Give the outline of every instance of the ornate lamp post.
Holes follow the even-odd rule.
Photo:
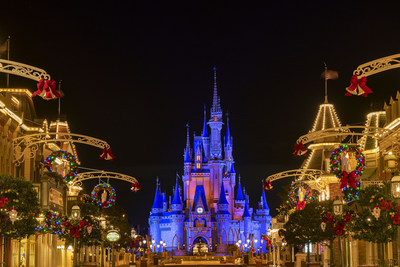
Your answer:
[[[72,208],[71,213],[71,220],[76,221],[78,221],[80,218],[80,207],[76,205],[75,204]],[[77,266],[77,240],[75,236],[74,237],[74,248],[73,265],[74,267]]]

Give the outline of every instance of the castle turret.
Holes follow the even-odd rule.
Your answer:
[[[244,236],[244,240],[246,240],[250,237],[249,236],[251,229],[251,215],[248,208],[248,201],[246,198],[245,203],[245,205],[243,215],[243,219],[244,229],[243,227],[244,233],[243,231]]]
[[[214,85],[213,104],[211,110],[211,117],[208,123],[210,127],[211,131],[210,146],[210,158],[215,159],[222,159],[222,154],[221,135],[221,131],[223,123],[222,120],[222,110],[220,104],[220,100],[218,96],[217,90],[216,79],[216,70],[214,66]]]
[[[151,210],[149,219],[150,231],[150,235],[151,235],[153,240],[157,241],[158,243],[161,238],[161,234],[160,227],[159,227],[161,219],[163,208],[163,200],[161,195],[159,191],[159,186],[158,179],[157,177],[157,182],[155,195],[153,205]]]
[[[219,199],[217,204],[218,210],[216,215],[217,225],[217,230],[218,240],[221,240],[222,245],[227,243],[227,233],[225,229],[229,229],[229,225],[231,217],[229,210],[229,203],[226,198],[224,186],[224,182],[223,184],[222,182],[221,187]]]
[[[171,245],[173,249],[180,248],[182,248],[183,243],[183,239],[184,227],[183,227],[185,215],[182,211],[183,207],[183,205],[180,194],[178,180],[176,180],[176,184],[174,190],[174,194],[173,199],[171,203],[171,214],[170,218],[171,222],[171,232],[176,236],[173,236],[171,241]]]

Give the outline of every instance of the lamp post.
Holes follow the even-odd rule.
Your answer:
[[[80,207],[76,205],[75,204],[72,208],[71,213],[71,218],[72,220],[77,222],[80,218]],[[74,236],[74,251],[73,262],[73,266],[76,267],[77,265],[77,240],[75,234]]]
[[[343,212],[343,201],[336,198],[336,199],[333,203],[333,211],[336,216],[342,216]],[[338,247],[339,265],[341,267],[342,265],[342,254],[341,243],[341,239],[339,235],[338,238]]]
[[[400,176],[393,176],[391,180],[391,192],[393,197],[396,201],[397,205],[399,205],[400,203]],[[397,238],[397,247],[398,263],[400,263],[400,228],[398,225]]]
[[[100,266],[103,267],[104,267],[104,231],[106,228],[106,219],[101,215],[99,218],[101,229],[101,238],[102,236],[101,243],[101,261]]]

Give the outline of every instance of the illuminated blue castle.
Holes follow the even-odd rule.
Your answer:
[[[235,245],[239,243],[247,248],[251,245],[257,250],[263,246],[265,250],[265,243],[261,244],[261,234],[267,234],[267,230],[270,225],[271,218],[264,191],[262,193],[258,208],[254,210],[248,206],[249,197],[242,189],[239,177],[235,195],[236,175],[232,153],[233,149],[233,141],[229,128],[229,118],[227,122],[224,140],[221,140],[221,131],[223,127],[222,111],[217,91],[215,68],[214,71],[214,87],[213,102],[209,121],[204,111],[204,122],[201,136],[194,136],[193,147],[191,145],[188,127],[186,147],[184,151],[184,173],[182,177],[183,189],[177,180],[173,192],[173,197],[167,201],[166,193],[161,193],[159,184],[157,183],[154,201],[150,214],[149,221],[153,249],[161,251],[163,245],[168,250],[183,249],[190,253],[195,253],[214,251],[226,253],[230,245]]]

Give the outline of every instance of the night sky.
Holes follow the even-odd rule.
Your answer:
[[[367,85],[375,92],[367,98],[343,96],[353,71],[359,65],[375,59],[400,52],[400,19],[397,1],[382,7],[377,1],[349,1],[344,5],[327,1],[309,5],[306,1],[263,1],[264,5],[253,5],[243,1],[237,5],[223,1],[189,1],[185,4],[168,1],[161,4],[150,1],[82,1],[78,4],[71,1],[54,1],[50,4],[42,4],[38,1],[3,1],[0,10],[0,44],[11,35],[11,60],[43,68],[57,81],[62,80],[62,89],[65,94],[61,101],[62,114],[66,116],[72,132],[100,138],[110,143],[116,158],[112,163],[98,160],[99,149],[83,145],[77,145],[82,167],[123,173],[136,177],[144,188],[137,194],[130,192],[130,183],[110,181],[117,191],[117,200],[127,211],[132,224],[146,224],[154,196],[155,176],[159,176],[163,191],[171,194],[176,172],[183,174],[183,151],[186,140],[186,123],[190,124],[191,133],[201,134],[204,104],[209,112],[212,98],[213,66],[217,68],[218,88],[224,112],[229,112],[231,132],[234,139],[234,155],[236,172],[241,175],[243,185],[250,194],[251,205],[255,206],[261,193],[261,179],[277,172],[298,168],[303,159],[293,158],[293,145],[297,138],[311,129],[318,107],[324,100],[324,81],[320,78],[325,60],[329,68],[339,72],[339,80],[329,81],[329,102],[334,104],[343,124],[364,124],[368,112],[382,109],[384,101],[388,101],[400,87],[400,70],[396,69],[369,77]],[[55,119],[57,115],[57,101],[47,102],[37,96],[34,100],[39,118]],[[12,75],[10,87],[23,87],[35,90],[36,82]],[[275,190],[267,195],[272,214],[280,201],[276,196],[280,185],[275,183]],[[0,86],[5,88],[5,75],[0,75]],[[90,190],[98,181],[84,184]]]

